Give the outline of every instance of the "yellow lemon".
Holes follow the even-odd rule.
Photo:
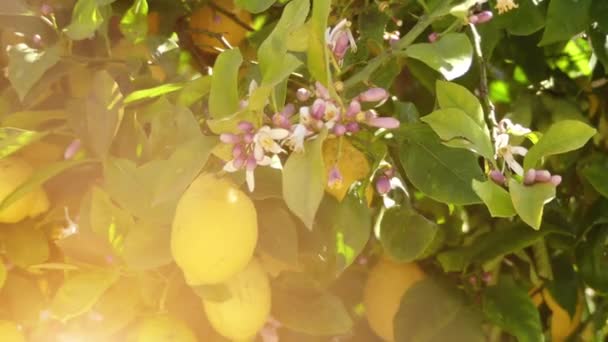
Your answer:
[[[366,314],[368,322],[371,328],[375,333],[386,341],[394,341],[393,330],[393,319],[398,310],[400,304],[401,298],[413,284],[423,279],[425,276],[421,269],[414,263],[397,263],[385,258],[379,261],[371,270],[368,276],[364,291],[363,302],[365,306]]]
[[[0,320],[0,341],[5,342],[24,342],[26,341],[24,336],[18,328],[16,324],[10,321],[6,321]]]
[[[257,260],[253,259],[245,269],[226,282],[225,284],[231,294],[230,298],[224,301],[217,301],[203,300],[204,308],[211,326],[220,334],[229,339],[240,341],[247,340],[253,337],[264,325],[270,313],[271,303],[271,292],[268,278],[263,268]]]
[[[204,6],[194,11],[190,19],[190,27],[192,31],[192,39],[199,49],[207,51],[214,51],[213,47],[225,48],[220,40],[212,35],[221,35],[233,46],[238,46],[246,36],[247,30],[233,19],[216,10],[209,6]],[[234,5],[234,1],[227,1],[215,2],[220,6],[227,11],[231,12],[242,22],[248,25],[252,22],[251,15],[246,11],[240,10]]]
[[[49,201],[47,196],[43,189],[39,187],[32,190],[6,208],[0,211],[0,223],[16,223],[28,217],[34,217],[49,210]],[[33,171],[30,165],[22,159],[12,156],[0,160],[0,202],[2,201],[16,189],[28,180]]]
[[[219,283],[224,282],[246,267],[253,255],[258,233],[256,209],[249,197],[228,180],[218,178],[210,174],[201,174],[189,187],[182,196],[178,203],[172,227],[171,244],[171,249],[174,260],[183,271],[188,285],[197,285]]]
[[[583,305],[582,296],[579,296],[575,312],[574,317],[570,317],[570,314],[556,302],[547,289],[543,290],[543,296],[547,305],[552,312],[551,319],[551,326],[550,324],[552,340],[550,341],[557,342],[563,342],[567,340],[568,336],[576,330],[581,321],[583,310]]]
[[[337,167],[342,177],[342,181],[332,186],[327,185],[325,190],[334,197],[340,201],[344,199],[352,183],[358,180],[362,180],[367,177],[370,171],[370,167],[369,162],[364,154],[360,151],[346,138],[342,138],[341,147],[340,146],[340,139],[336,138],[327,138],[323,144],[323,157],[327,175],[333,167]],[[373,190],[370,185],[366,190],[366,199],[369,206],[373,196]],[[339,155],[338,159],[338,149],[340,149]]]
[[[158,315],[146,319],[139,323],[133,332],[128,335],[127,342],[197,342],[197,338],[191,329],[183,322],[167,315]]]

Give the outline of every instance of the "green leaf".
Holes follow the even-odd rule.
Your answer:
[[[400,207],[393,207],[385,212],[382,218],[380,229],[380,241],[386,252],[394,259],[401,262],[410,262],[423,256],[428,249],[433,243],[439,231],[439,227],[434,223],[428,220],[423,216],[419,214]]]
[[[322,144],[328,132],[324,131],[315,139],[305,143],[305,150],[300,153],[293,153],[286,162],[283,169],[283,197],[288,207],[305,225],[308,229],[312,229],[314,219],[318,208],[323,197],[326,184],[327,174],[326,176],[322,152]]]
[[[24,99],[30,90],[42,77],[49,69],[59,62],[60,58],[59,53],[59,47],[55,46],[42,51],[31,48],[25,44],[19,44],[8,47],[8,78],[18,95],[20,100]]]
[[[441,109],[454,108],[460,109],[465,113],[486,132],[489,131],[484,120],[484,111],[477,97],[466,88],[456,83],[438,80],[436,83],[436,93],[438,104]]]
[[[50,305],[51,314],[58,320],[65,322],[86,312],[91,309],[107,289],[115,283],[118,278],[118,272],[105,270],[94,270],[80,272],[68,278],[57,291]]]
[[[582,173],[584,176],[598,193],[607,198],[608,198],[608,179],[607,175],[608,165],[608,159],[604,159],[602,160],[597,160],[587,165],[583,168]]]
[[[439,71],[447,80],[452,80],[465,74],[470,68],[472,61],[473,48],[469,39],[465,34],[459,33],[449,33],[440,38],[436,43],[420,43],[414,44],[408,47],[405,52],[408,57],[420,60],[435,70]]]
[[[494,155],[493,146],[488,132],[483,130],[472,118],[460,109],[452,108],[436,110],[420,119],[430,125],[438,136],[445,141],[448,146],[464,148],[472,151],[482,156],[490,161],[494,160]],[[450,143],[456,142],[457,146]]]
[[[450,203],[463,205],[468,204],[480,203],[480,200],[473,190],[471,185],[473,179],[483,180],[484,176],[478,165],[476,156],[470,152],[451,148],[444,145],[428,125],[422,124],[414,124],[403,127],[401,133],[403,141],[399,152],[400,162],[411,182],[421,191],[430,197],[444,203]]]
[[[41,126],[50,121],[57,120],[66,120],[66,110],[28,110],[26,111],[19,111],[4,115],[0,119],[0,126],[16,128],[27,130],[32,130],[37,129]]]
[[[591,45],[593,49],[594,54],[597,58],[599,62],[601,62],[604,68],[605,74],[608,69],[608,43],[607,45],[608,38],[607,34],[599,30],[593,28],[589,30],[589,34]]]
[[[142,41],[146,37],[148,30],[148,23],[147,19],[148,11],[148,5],[147,0],[134,0],[133,5],[126,11],[121,20],[120,25],[120,30],[127,39],[135,43]]]
[[[486,289],[483,296],[483,309],[486,317],[505,331],[516,337],[519,342],[536,342],[543,341],[543,332],[538,310],[535,306],[530,297],[527,290],[516,284],[512,278],[508,277],[502,277],[496,285]]]
[[[104,23],[107,18],[108,13],[111,13],[111,7],[107,5],[114,1],[103,1],[108,3],[108,4],[103,4],[96,0],[78,0],[73,9],[71,22],[64,30],[68,37],[73,40],[80,40],[93,38],[95,33]]]
[[[212,118],[217,119],[226,117],[237,112],[239,108],[238,79],[238,74],[239,68],[243,60],[241,52],[237,49],[223,51],[217,58],[213,68],[213,73],[210,92],[209,103],[209,111]]]
[[[545,46],[553,43],[570,40],[574,36],[584,31],[590,23],[590,8],[592,0],[552,0],[549,4],[545,30],[539,46]]]
[[[203,76],[190,81],[185,84],[177,96],[176,103],[178,105],[186,107],[189,107],[198,101],[210,92],[212,76]]]
[[[513,179],[509,180],[509,190],[514,208],[517,213],[523,221],[538,231],[542,222],[543,209],[544,205],[552,200],[555,196],[555,186],[549,183],[539,184],[535,184],[531,186],[527,186],[520,183]]]
[[[170,249],[170,244],[171,230],[169,226],[150,225],[140,221],[128,231],[124,239],[124,243],[121,255],[126,264],[130,269],[137,270],[147,270],[155,268],[171,263],[173,261]]]
[[[8,258],[14,265],[25,269],[30,266],[46,262],[49,258],[50,250],[46,235],[43,230],[36,228],[34,225],[18,224],[3,229],[3,238],[5,247],[5,251]]]
[[[331,76],[329,70],[329,59],[325,33],[328,26],[328,19],[331,7],[331,0],[312,0],[313,6],[312,15],[310,23],[310,30],[308,48],[308,68],[311,76],[322,84],[327,87],[331,84]]]
[[[492,22],[495,22],[499,28],[504,29],[511,35],[524,36],[530,35],[538,31],[545,26],[545,9],[542,3],[536,3],[533,1],[517,1],[518,7],[507,12],[493,17]]]
[[[458,290],[441,286],[435,280],[428,278],[414,284],[402,297],[399,309],[394,318],[394,334],[396,342],[438,342],[442,341],[465,342],[485,341],[481,325],[482,319],[478,313],[468,305],[463,294]]]
[[[358,198],[356,190],[351,190],[347,195],[337,206],[333,213],[332,234],[334,237],[336,256],[336,273],[340,273],[350,266],[364,249],[369,240],[372,229],[372,215],[364,199]]]
[[[237,6],[255,14],[260,13],[266,10],[276,2],[276,0],[235,0],[236,7]]]
[[[513,206],[509,192],[497,184],[490,180],[482,182],[473,179],[472,188],[488,208],[492,217],[503,217],[507,218],[516,215],[515,209]]]
[[[136,103],[140,101],[155,98],[181,90],[184,88],[184,85],[180,83],[168,83],[156,87],[134,91],[134,92],[130,94],[124,99],[124,103],[127,104]]]
[[[543,135],[536,145],[531,148],[526,155],[524,161],[524,167],[526,170],[537,166],[541,159],[548,156],[567,152],[581,148],[596,134],[596,130],[583,122],[575,120],[563,120],[552,125]]]
[[[273,301],[272,314],[276,318],[286,327],[292,330],[315,336],[339,335],[349,332],[353,326],[353,322],[346,308],[340,298],[329,293],[324,293],[314,296],[299,296],[296,294],[279,291],[273,291]]]
[[[0,159],[4,158],[18,151],[22,148],[43,138],[47,134],[38,132],[15,128],[9,127],[0,127]]]
[[[17,188],[0,203],[0,212],[25,195],[44,184],[48,180],[70,168],[93,162],[92,160],[69,160],[67,161],[61,161],[49,164],[36,170],[29,179]]]
[[[91,197],[90,210],[87,217],[91,230],[105,239],[116,250],[120,250],[122,247],[124,236],[135,224],[133,217],[123,209],[115,205],[108,194],[99,187],[94,186],[91,191]]]
[[[605,257],[608,252],[608,228],[605,224],[595,228],[588,233],[585,239],[576,249],[576,263],[579,271],[587,285],[596,290],[604,293],[608,291],[608,275],[606,272],[608,265],[608,259]]]
[[[591,13],[592,21],[597,22],[599,28],[605,32],[608,32],[608,3],[604,1],[598,0],[594,0],[591,6]]]
[[[259,236],[258,246],[261,251],[275,259],[290,265],[298,265],[298,246],[297,223],[285,208],[281,201],[275,200],[256,201],[256,208],[258,213],[263,213],[263,215],[258,215],[258,226],[260,231]],[[256,180],[256,188],[260,186]]]

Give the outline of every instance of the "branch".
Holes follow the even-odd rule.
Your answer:
[[[483,53],[481,47],[481,37],[473,24],[469,24],[469,27],[472,33],[474,44],[474,48],[480,71],[480,95],[486,116],[486,120],[491,129],[498,127],[498,124],[495,113],[495,108],[489,97],[489,92],[487,72],[487,63],[483,56]]]
[[[242,27],[248,31],[254,31],[254,29],[247,23],[243,21],[237,16],[233,13],[223,8],[212,1],[209,1],[207,4],[213,9],[221,13],[233,21],[237,24]]]

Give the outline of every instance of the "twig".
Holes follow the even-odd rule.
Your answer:
[[[478,61],[480,73],[480,86],[479,93],[488,123],[491,128],[497,128],[498,124],[495,113],[495,108],[489,97],[489,92],[487,72],[487,66],[481,47],[481,37],[473,24],[468,24],[473,36],[475,54]]]
[[[233,13],[223,8],[212,1],[209,1],[207,4],[213,9],[221,13],[233,21],[240,26],[249,31],[254,31],[254,29],[248,24],[243,21],[237,16]]]

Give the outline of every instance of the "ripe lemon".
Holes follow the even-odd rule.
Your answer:
[[[547,289],[543,290],[543,296],[547,305],[552,312],[550,329],[551,329],[552,342],[563,342],[567,340],[568,336],[576,330],[581,321],[583,310],[583,305],[582,296],[579,296],[575,312],[574,317],[570,317],[570,314],[556,302]]]
[[[253,259],[246,268],[225,283],[231,294],[230,298],[224,301],[212,301],[203,299],[204,309],[211,326],[220,334],[227,338],[239,341],[246,340],[254,336],[264,325],[270,313],[271,303],[271,292],[268,278],[263,268],[257,260]]]
[[[364,290],[363,301],[365,307],[367,319],[370,326],[375,333],[386,341],[394,341],[393,324],[393,319],[399,308],[401,298],[413,284],[423,279],[425,276],[421,269],[414,263],[397,263],[385,258],[381,260],[370,270]]]
[[[238,272],[244,269],[252,258],[258,235],[257,218],[256,210],[251,200],[231,182],[225,179],[220,179],[210,174],[201,174],[189,187],[182,196],[178,203],[172,227],[171,244],[172,255],[178,266],[183,270],[188,285],[197,285],[219,283],[226,281]]]
[[[217,47],[224,48],[222,42],[208,33],[220,34],[233,46],[238,46],[246,36],[247,30],[230,18],[209,6],[203,6],[194,11],[190,18],[190,28],[192,31],[192,37],[193,41],[201,50],[210,51],[214,51],[213,47]],[[217,2],[222,8],[232,13],[244,23],[249,25],[252,21],[251,16],[247,11],[240,10],[235,6],[233,1],[229,0],[227,1]]]
[[[0,211],[0,223],[16,223],[28,217],[34,217],[49,210],[49,201],[47,196],[42,188],[36,188],[23,196],[18,200],[5,209]],[[11,156],[0,160],[0,203],[9,195],[22,184],[26,182],[33,173],[31,166],[26,162],[19,158]]]
[[[327,185],[325,191],[340,201],[344,199],[350,187],[355,181],[363,179],[368,176],[370,169],[369,162],[364,154],[360,151],[346,138],[342,138],[341,149],[340,146],[340,139],[336,138],[327,138],[323,144],[323,158],[327,175],[333,167],[337,165],[342,177],[342,182],[333,186]],[[370,184],[366,190],[366,199],[369,206],[373,196],[373,190]],[[340,155],[338,159],[338,149],[340,148]]]
[[[26,341],[24,336],[18,328],[16,324],[10,321],[0,320],[0,341],[5,342],[24,342]]]
[[[144,319],[128,337],[126,342],[197,342],[197,338],[191,329],[183,322],[167,315],[159,315]]]

